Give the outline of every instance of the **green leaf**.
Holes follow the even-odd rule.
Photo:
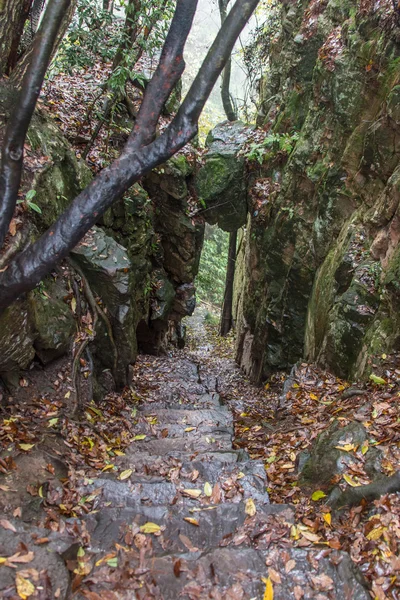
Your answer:
[[[384,379],[380,377],[375,375],[376,374],[371,373],[369,377],[373,382],[374,383],[378,385],[385,384],[387,383]]]
[[[313,501],[317,501],[327,496],[326,495],[322,490],[317,490],[312,494],[311,498]]]
[[[38,205],[32,202],[28,201],[27,203],[29,208],[40,214],[42,214],[42,210],[41,209]]]
[[[32,189],[28,191],[25,198],[26,198],[26,201],[29,202],[35,197],[37,192],[33,189]]]
[[[116,568],[118,565],[118,559],[119,558],[115,557],[107,560],[107,565],[113,568]]]

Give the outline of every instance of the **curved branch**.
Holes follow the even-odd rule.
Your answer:
[[[48,5],[41,25],[35,39],[31,61],[23,81],[23,85],[15,108],[7,124],[2,152],[0,178],[0,249],[3,244],[8,231],[9,224],[12,218],[16,203],[21,177],[23,161],[23,151],[26,134],[33,114],[47,68],[52,55],[52,51],[63,16],[69,5],[71,0],[52,0]]]
[[[231,52],[237,38],[258,3],[258,0],[237,0],[215,40],[177,114],[163,134],[148,145],[136,150],[136,144],[143,140],[147,141],[153,122],[152,113],[147,119],[143,117],[142,126],[146,131],[137,133],[138,138],[126,146],[120,157],[98,174],[88,187],[79,194],[51,228],[44,233],[36,242],[21,253],[9,264],[7,270],[0,275],[0,310],[4,309],[21,294],[33,288],[61,259],[65,257],[95,223],[108,207],[128,189],[137,180],[156,166],[165,162],[187,143],[197,132],[197,122],[206,101]],[[159,83],[169,87],[168,73],[164,72],[164,76]],[[178,3],[177,8],[184,6],[185,1]],[[150,83],[145,94],[151,93]]]

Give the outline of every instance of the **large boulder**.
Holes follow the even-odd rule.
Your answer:
[[[247,212],[246,169],[244,156],[240,153],[251,129],[239,121],[233,123],[225,122],[214,128],[207,138],[208,151],[205,156],[205,163],[199,171],[196,178],[196,187],[200,203],[204,206],[203,216],[209,224],[216,224],[225,231],[235,231],[246,224]]]
[[[134,294],[132,266],[126,250],[112,238],[106,235],[100,228],[94,227],[70,254],[82,270],[94,294],[101,299],[112,327],[114,342],[117,352],[117,357],[114,356],[114,348],[105,332],[98,337],[98,343],[96,349],[96,357],[103,364],[103,368],[111,368],[116,358],[116,367],[113,374],[118,387],[126,386],[128,365],[135,360],[137,351],[136,338],[137,315],[133,301]],[[102,327],[101,318],[98,324]]]

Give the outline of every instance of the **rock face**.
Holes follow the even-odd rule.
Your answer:
[[[197,193],[201,203],[204,207],[203,213],[206,221],[212,225],[217,223],[220,228],[229,232],[234,231],[245,225],[247,216],[246,168],[244,156],[239,154],[251,128],[245,126],[239,121],[232,123],[227,121],[214,128],[207,138],[208,151],[205,157],[205,164],[199,171],[196,178]]]
[[[128,365],[135,361],[139,346],[152,354],[164,351],[168,338],[181,346],[184,342],[184,334],[180,322],[183,317],[193,312],[195,304],[194,280],[198,269],[205,225],[201,217],[189,217],[188,200],[192,183],[192,168],[184,155],[179,155],[146,177],[143,186],[136,184],[106,212],[98,224],[70,255],[86,277],[94,295],[106,310],[112,329],[113,343],[103,319],[99,319],[95,340],[90,345],[97,375],[106,370],[112,371],[117,388],[128,383]],[[44,364],[70,351],[77,328],[76,316],[71,309],[72,286],[58,275],[48,279],[24,300],[19,301],[0,317],[0,376],[8,382],[18,381],[18,370],[27,368],[35,355]],[[15,237],[14,244],[20,246],[43,232],[91,179],[91,171],[77,159],[69,144],[55,125],[43,111],[34,116],[28,135],[29,150],[23,176],[23,191],[35,190],[34,200],[41,212],[30,211],[23,228]]]
[[[400,227],[399,199],[400,119],[399,107],[400,57],[399,32],[389,5],[383,2],[360,9],[358,3],[352,0],[344,3],[329,1],[283,5],[281,11],[281,32],[271,47],[271,70],[262,83],[263,102],[259,122],[267,128],[280,148],[269,153],[262,167],[253,174],[250,192],[250,214],[246,229],[244,259],[244,285],[238,310],[238,361],[252,379],[258,381],[273,370],[287,368],[303,356],[328,366],[342,377],[355,377],[368,372],[370,355],[397,348],[400,337],[398,276]],[[264,191],[254,203],[255,193],[261,187]],[[290,143],[290,149],[282,152],[283,142]]]

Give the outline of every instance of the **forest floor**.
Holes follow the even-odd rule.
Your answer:
[[[101,402],[88,404],[80,418],[70,418],[71,381],[69,361],[61,360],[45,370],[36,367],[21,377],[18,394],[4,397],[0,430],[1,453],[0,464],[0,597],[5,598],[77,598],[121,600],[136,598],[294,599],[385,598],[397,600],[400,596],[400,497],[392,493],[368,505],[364,503],[337,514],[325,503],[329,490],[323,486],[307,487],[299,485],[298,465],[301,453],[313,446],[318,435],[329,428],[335,419],[342,427],[357,420],[368,430],[368,440],[359,447],[349,443],[340,448],[351,458],[334,480],[340,487],[357,486],[370,482],[363,466],[370,446],[382,449],[381,471],[388,476],[399,470],[400,370],[397,356],[383,357],[376,369],[377,382],[355,387],[311,365],[299,364],[283,395],[284,374],[276,375],[259,388],[246,381],[233,360],[234,337],[219,339],[215,327],[205,324],[201,309],[189,322],[187,348],[161,357],[139,356],[130,388],[121,395],[111,394]],[[370,592],[363,592],[340,551],[345,550],[366,578]],[[335,567],[342,560],[342,573]]]

